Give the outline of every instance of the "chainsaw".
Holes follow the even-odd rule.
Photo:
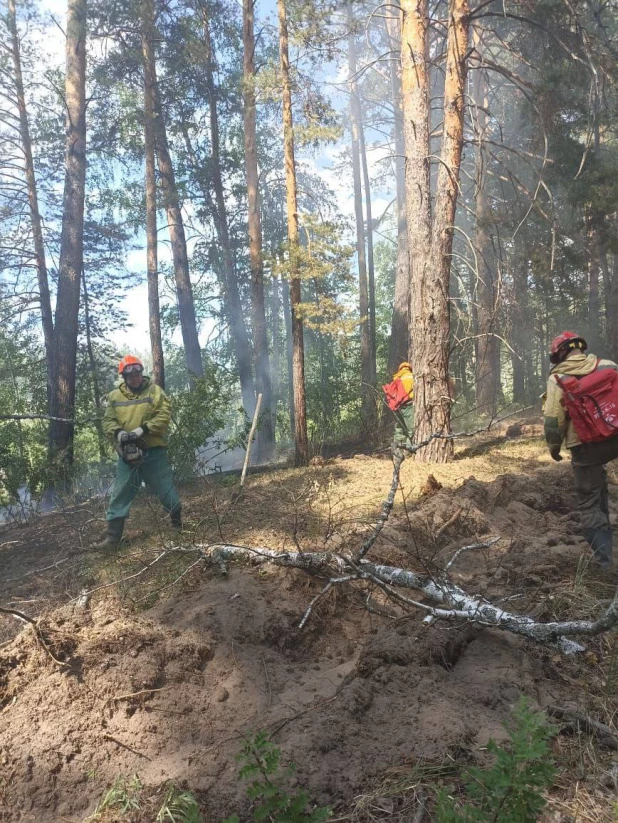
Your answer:
[[[131,433],[127,433],[121,436],[120,442],[117,446],[117,450],[122,460],[127,464],[134,467],[140,464],[144,458],[144,451],[138,444],[138,435]]]

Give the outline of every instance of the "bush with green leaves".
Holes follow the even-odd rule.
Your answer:
[[[309,796],[304,790],[294,794],[289,794],[279,785],[294,768],[282,769],[280,749],[268,739],[268,735],[262,731],[247,740],[237,759],[242,765],[239,774],[239,779],[250,780],[246,793],[248,797],[253,803],[253,818],[255,822],[268,821],[275,823],[321,823],[329,818],[333,812],[327,807],[310,808]],[[239,816],[233,815],[223,823],[239,823]]]
[[[512,722],[507,726],[509,734],[509,743],[506,747],[498,746],[492,739],[487,746],[488,750],[494,757],[494,764],[486,769],[475,768],[468,770],[466,793],[472,802],[464,804],[458,803],[444,791],[439,791],[436,815],[437,823],[535,823],[546,803],[542,792],[553,784],[555,769],[551,754],[550,741],[555,731],[544,714],[532,711],[526,699],[522,697],[514,710]]]
[[[196,451],[224,425],[223,406],[227,398],[223,396],[222,383],[215,367],[211,365],[206,367],[204,377],[196,381],[191,389],[179,390],[171,393],[172,417],[173,424],[170,430],[169,441],[170,459],[178,480],[187,479],[195,475]]]

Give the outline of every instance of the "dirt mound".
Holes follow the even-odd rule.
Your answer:
[[[578,704],[587,692],[612,712],[611,667],[603,668],[601,640],[585,660],[564,661],[511,635],[469,626],[427,625],[419,614],[389,620],[367,612],[356,599],[337,592],[316,608],[304,630],[297,629],[300,619],[322,583],[276,568],[251,570],[232,566],[227,578],[201,571],[183,578],[184,589],[144,612],[133,606],[104,590],[88,609],[69,604],[48,614],[40,624],[41,636],[63,666],[56,666],[29,627],[0,652],[0,761],[5,779],[0,783],[0,821],[81,822],[118,775],[138,775],[143,787],[142,809],[132,820],[152,823],[152,802],[169,780],[190,787],[212,822],[236,811],[243,820],[250,818],[243,785],[238,781],[235,757],[247,734],[266,728],[298,771],[290,783],[304,786],[315,801],[344,809],[351,799],[373,787],[386,770],[427,762],[482,760],[488,738],[503,739],[503,722],[522,691],[536,704]],[[455,489],[447,487],[440,467],[432,467],[441,486],[417,501],[399,505],[371,557],[395,557],[412,566],[443,565],[461,545],[487,535],[501,535],[501,542],[488,551],[463,553],[453,568],[453,579],[470,590],[497,597],[519,595],[512,608],[549,617],[570,613],[576,603],[589,610],[582,575],[574,582],[582,547],[570,509],[572,502],[568,469],[553,467],[525,476],[506,473],[487,483],[470,476]],[[594,589],[596,602],[608,594]]]

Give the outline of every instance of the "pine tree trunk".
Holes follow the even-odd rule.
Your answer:
[[[495,257],[490,234],[489,215],[485,191],[487,155],[484,145],[488,129],[488,85],[486,69],[479,65],[476,70],[473,86],[473,99],[476,111],[476,137],[477,141],[475,161],[475,207],[476,213],[475,236],[475,247],[477,266],[475,289],[475,302],[477,306],[477,329],[475,374],[476,384],[476,403],[479,413],[494,416],[497,407],[498,387],[499,348],[496,333]],[[482,62],[483,46],[480,34],[475,27],[473,33],[475,48]]]
[[[526,360],[530,347],[529,335],[526,330],[530,328],[528,316],[528,299],[527,266],[525,259],[516,255],[513,265],[513,305],[511,309],[511,316],[512,344],[514,351],[512,355],[513,387],[513,403],[526,403],[528,398],[525,381],[526,371]]]
[[[7,24],[11,35],[11,50],[15,81],[15,89],[19,113],[20,137],[25,160],[25,168],[35,256],[39,292],[40,308],[46,357],[48,404],[51,400],[52,392],[51,367],[53,356],[53,317],[50,296],[41,218],[38,203],[37,187],[22,72],[20,44],[17,28],[15,0],[8,0]]]
[[[86,162],[86,97],[85,93],[86,71],[87,0],[69,0],[66,35],[66,71],[65,86],[66,132],[65,175],[61,240],[55,322],[54,351],[52,366],[52,416],[73,420],[75,412],[76,363],[81,276],[83,265],[83,238]],[[60,459],[65,469],[69,470],[73,462],[74,423],[55,422],[50,425],[50,451]]]
[[[299,267],[299,231],[292,106],[286,9],[284,0],[278,0],[279,33],[283,112],[285,170],[286,179],[287,209],[290,273],[290,293],[293,357],[293,373],[295,432],[295,466],[304,466],[308,464],[309,452],[307,431],[304,362],[303,322],[299,310],[301,302],[301,285]]]
[[[406,193],[409,245],[412,276],[412,309],[413,361],[415,380],[415,438],[418,443],[434,433],[450,434],[449,350],[450,346],[449,286],[454,225],[463,140],[465,83],[469,28],[469,10],[467,0],[450,0],[447,33],[442,147],[436,187],[433,221],[430,202],[430,118],[428,64],[428,0],[403,0],[402,53],[402,86],[404,105],[404,136],[406,148]],[[417,460],[445,462],[453,456],[453,440],[436,439],[418,453]]]
[[[205,75],[208,95],[212,161],[211,168],[215,200],[213,214],[216,232],[221,248],[223,260],[226,306],[230,323],[230,329],[238,366],[244,410],[249,418],[253,416],[256,400],[256,392],[253,376],[251,347],[244,316],[229,230],[229,224],[225,199],[221,169],[220,140],[217,100],[217,92],[214,80],[214,56],[212,48],[209,24],[206,13],[202,8],[202,19],[206,57]],[[268,410],[270,402],[269,391],[258,388],[263,394],[262,408]],[[258,433],[258,446],[262,436]]]
[[[612,336],[611,339],[611,346],[612,358],[618,362],[618,254],[615,250],[613,253],[613,270],[611,280],[610,299],[609,297],[610,307],[610,320]]]
[[[389,346],[388,367],[389,373],[394,373],[400,362],[408,360],[411,356],[410,301],[410,270],[408,250],[405,191],[405,149],[403,131],[403,120],[401,82],[401,61],[390,60],[391,83],[394,111],[394,132],[397,208],[397,257],[395,279],[393,313]],[[386,20],[392,54],[401,53],[401,22],[399,16],[387,16]]]
[[[184,226],[173,166],[169,150],[156,73],[156,61],[152,62],[152,72],[154,108],[154,126],[156,153],[168,222],[182,335],[185,353],[185,360],[191,381],[204,376],[197,326],[192,286],[190,278],[187,248]]]
[[[445,329],[444,295],[440,293],[444,279],[430,267],[432,231],[430,175],[430,117],[428,63],[428,0],[402,0],[402,87],[406,165],[405,176],[409,255],[411,274],[411,320],[413,348],[413,369],[415,380],[415,437],[418,441],[435,432],[448,432],[447,407],[440,394],[448,395],[442,345]],[[417,454],[419,459],[447,460],[450,456],[448,441],[435,441]],[[448,333],[448,312],[446,322]]]
[[[258,453],[261,459],[269,459],[274,455],[275,435],[273,426],[272,391],[264,297],[264,276],[263,263],[256,130],[255,66],[254,59],[255,46],[253,0],[243,0],[243,100],[245,167],[248,199],[248,222],[251,277],[251,295],[257,390],[263,394],[264,417],[257,441]]]
[[[364,437],[371,437],[375,435],[377,426],[376,401],[374,390],[375,376],[372,370],[371,331],[371,322],[369,314],[369,291],[367,269],[363,206],[360,149],[360,107],[356,79],[356,53],[354,35],[350,34],[348,41],[348,65],[350,78],[350,112],[351,146],[354,193],[359,289],[360,344],[361,362],[361,426]],[[352,14],[348,8],[349,22]]]
[[[376,380],[376,315],[375,292],[375,272],[373,238],[373,223],[371,201],[371,189],[364,132],[362,114],[359,123],[359,147],[364,186],[366,222],[367,258],[369,339],[370,351],[370,381],[372,388],[375,388]]]
[[[157,213],[155,141],[154,130],[154,93],[155,77],[154,73],[155,61],[153,40],[154,34],[154,13],[152,0],[145,0],[143,7],[142,51],[144,78],[144,134],[145,156],[145,190],[148,300],[150,341],[153,366],[152,375],[153,382],[164,389],[165,385],[164,359],[160,319],[160,301],[159,297]]]
[[[276,420],[280,389],[280,307],[279,284],[278,277],[274,276],[271,281],[272,286],[271,291],[271,323],[272,345],[272,418],[273,432],[276,427]]]
[[[294,438],[295,428],[294,397],[293,358],[293,341],[290,296],[290,287],[288,281],[282,280],[282,294],[285,328],[285,334],[288,387],[288,402],[290,422],[290,429],[291,437]]]
[[[599,230],[598,223],[599,217],[593,213],[591,206],[586,208],[587,247],[588,263],[588,321],[587,340],[590,351],[596,353],[600,352],[600,314],[599,283],[601,271]]]

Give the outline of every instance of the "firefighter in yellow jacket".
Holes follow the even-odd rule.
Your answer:
[[[572,376],[579,377],[590,374],[595,370],[611,369],[618,370],[618,365],[611,360],[599,359],[593,354],[586,354],[587,344],[584,338],[573,332],[566,331],[557,336],[551,343],[550,360],[553,365],[548,381],[544,407],[544,433],[551,457],[557,461],[562,460],[561,449],[563,443],[571,454],[575,490],[577,495],[583,533],[592,550],[594,559],[602,568],[611,569],[613,564],[612,539],[612,529],[609,517],[607,480],[604,465],[618,457],[618,435],[599,442],[582,443],[568,414],[563,399],[563,391],[556,376]]]
[[[407,445],[411,445],[414,431],[414,380],[411,366],[409,362],[402,362],[399,366],[397,371],[393,376],[393,381],[400,379],[407,393],[408,398],[394,413],[397,421],[394,432],[394,443],[396,446]]]
[[[169,512],[173,529],[181,530],[181,504],[173,482],[173,476],[167,453],[166,435],[171,419],[170,402],[164,391],[143,374],[143,365],[137,357],[128,354],[120,362],[118,369],[121,379],[120,385],[109,394],[103,422],[104,431],[113,442],[119,454],[113,488],[106,515],[107,525],[107,535],[96,547],[103,548],[118,545],[122,537],[125,521],[135,496],[143,481],[157,496],[164,508]]]

